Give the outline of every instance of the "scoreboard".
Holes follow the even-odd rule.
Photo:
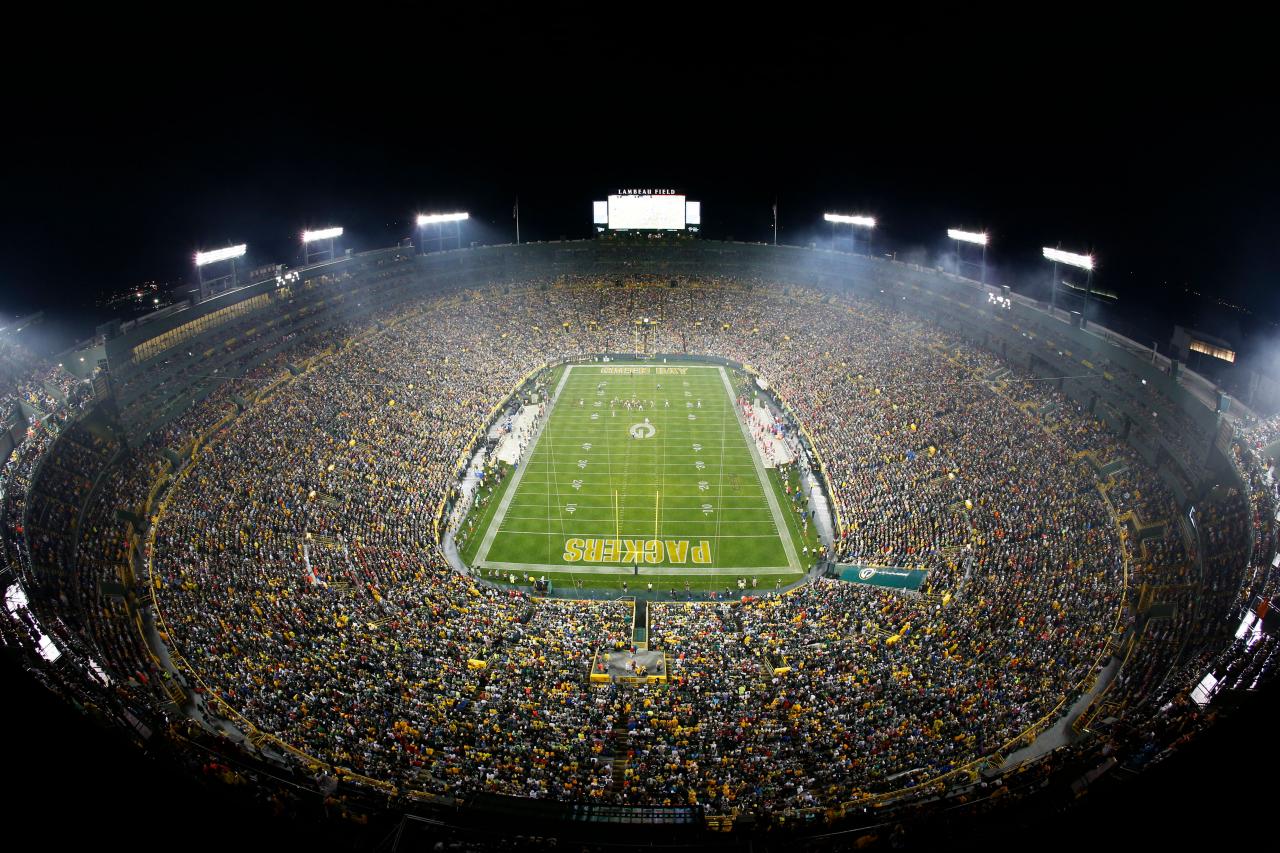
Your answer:
[[[611,195],[608,200],[608,225],[611,230],[683,230],[686,225],[686,199],[684,195]]]
[[[698,231],[701,225],[700,202],[690,200],[682,193],[664,189],[635,189],[619,191],[609,195],[607,201],[597,201],[593,203],[593,221],[598,232],[608,231]]]

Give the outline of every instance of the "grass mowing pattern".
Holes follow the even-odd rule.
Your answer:
[[[487,550],[481,544],[476,560],[484,567],[550,575],[553,580],[574,576],[588,585],[619,585],[621,576],[632,576],[632,561],[602,562],[565,559],[569,540],[660,540],[661,563],[639,562],[641,578],[661,576],[656,585],[682,584],[686,577],[697,588],[723,584],[740,575],[783,575],[784,583],[795,577],[780,536],[794,536],[791,529],[779,530],[763,492],[773,484],[761,478],[718,367],[681,365],[685,374],[657,374],[662,365],[644,365],[650,372],[638,375],[612,373],[620,364],[574,366],[506,509],[488,522],[499,525]],[[695,564],[692,556],[703,541],[708,544],[708,561]],[[668,543],[689,543],[684,560],[678,546],[674,552]],[[589,575],[608,575],[608,583],[598,584]],[[619,559],[625,554],[625,543],[617,548]]]

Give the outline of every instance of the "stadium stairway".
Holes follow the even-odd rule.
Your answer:
[[[770,692],[772,688],[771,682],[773,671],[773,664],[763,650],[756,648],[755,652],[758,668],[759,675],[758,684],[761,691],[766,694]]]
[[[618,719],[615,724],[606,741],[603,751],[610,767],[610,776],[609,791],[620,796],[624,794],[631,774],[630,765],[630,743],[625,719]]]
[[[648,604],[646,599],[633,600],[633,644],[637,651],[648,651]]]

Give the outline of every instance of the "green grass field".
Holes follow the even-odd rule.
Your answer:
[[[740,575],[768,577],[771,589],[779,576],[785,584],[807,569],[798,552],[813,539],[803,535],[773,473],[764,471],[736,413],[726,370],[713,365],[576,365],[562,377],[550,417],[524,463],[509,477],[481,515],[463,556],[482,570],[499,568],[521,576],[544,574],[559,583],[574,577],[586,586],[615,586],[637,574],[664,586],[688,579],[693,587],[724,586]]]

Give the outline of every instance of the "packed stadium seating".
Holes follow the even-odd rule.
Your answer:
[[[962,785],[1068,713],[1113,654],[1124,661],[1104,701],[1138,721],[1184,689],[1194,666],[1215,666],[1228,685],[1253,684],[1277,654],[1272,638],[1247,648],[1233,642],[1225,613],[1274,596],[1274,477],[1257,452],[1275,437],[1273,421],[1244,434],[1232,453],[1244,487],[1207,496],[1192,530],[1166,477],[1091,410],[1053,384],[899,305],[746,275],[558,277],[393,298],[341,320],[319,311],[268,332],[251,316],[230,319],[218,365],[233,382],[216,383],[202,359],[138,365],[115,427],[93,413],[81,391],[65,404],[18,381],[12,391],[51,416],[5,463],[4,548],[32,593],[34,612],[110,676],[113,691],[136,710],[181,705],[174,675],[212,713],[276,746],[249,739],[244,749],[306,768],[343,768],[349,778],[396,792],[468,798],[482,793],[631,805],[698,805],[713,813],[792,814]],[[666,683],[596,686],[587,678],[595,652],[630,640],[630,604],[542,599],[452,570],[440,548],[438,519],[456,493],[460,461],[506,396],[540,366],[599,353],[636,351],[636,319],[659,317],[646,351],[729,359],[763,375],[810,441],[838,521],[829,557],[846,562],[920,566],[931,573],[919,596],[817,578],[784,595],[749,595],[723,603],[659,603],[651,609],[652,637],[671,663]],[[1159,439],[1189,459],[1208,436],[1166,400],[1132,396],[1166,414]],[[1194,707],[1181,700],[1161,724],[1180,736]],[[1202,479],[1206,463],[1194,462],[1176,476]]]

